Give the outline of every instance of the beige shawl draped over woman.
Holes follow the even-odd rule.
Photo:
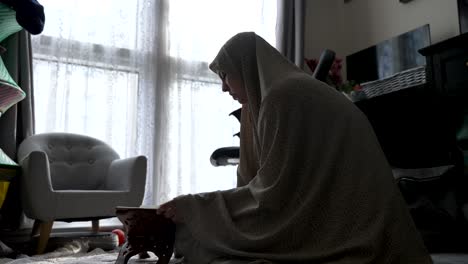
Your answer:
[[[432,263],[392,177],[391,171],[367,119],[347,98],[329,86],[314,79],[284,58],[281,54],[255,33],[237,34],[224,45],[209,68],[215,72],[223,71],[228,75],[241,79],[247,92],[248,104],[242,105],[240,163],[238,170],[238,187],[234,189],[176,197],[174,201],[182,223],[177,225],[176,244],[176,253],[184,256],[186,263],[419,263]]]

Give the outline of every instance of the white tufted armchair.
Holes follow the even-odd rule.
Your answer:
[[[107,144],[99,140],[87,136],[67,133],[45,133],[32,136],[24,140],[19,147],[18,154],[19,163],[22,168],[21,186],[22,205],[26,216],[35,220],[32,235],[40,234],[37,251],[40,254],[45,250],[54,221],[58,220],[67,222],[88,220],[93,221],[93,230],[97,232],[99,228],[99,219],[115,217],[115,206],[140,206],[143,198],[146,178],[147,159],[143,156],[121,159],[117,153]]]

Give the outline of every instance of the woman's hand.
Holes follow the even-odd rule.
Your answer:
[[[162,215],[167,218],[171,219],[174,223],[180,223],[183,221],[177,213],[176,205],[174,200],[171,200],[159,206],[159,207],[156,212],[158,215]]]

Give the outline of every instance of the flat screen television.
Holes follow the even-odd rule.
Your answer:
[[[347,80],[353,80],[359,83],[383,79],[399,72],[420,66],[426,65],[426,58],[417,51],[431,44],[430,33],[430,26],[427,24],[379,43],[375,45],[346,56],[347,76]]]

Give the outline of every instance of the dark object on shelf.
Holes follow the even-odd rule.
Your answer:
[[[312,76],[316,79],[321,80],[319,81],[325,82],[328,75],[331,67],[335,59],[335,52],[331,50],[327,49],[325,49],[321,54],[316,68],[314,71]]]
[[[36,0],[0,0],[3,3],[9,6],[16,11],[16,19],[19,24],[30,33],[34,35],[39,34],[43,31],[45,20],[44,9],[42,5]]]
[[[460,33],[464,33],[468,32],[468,0],[458,0],[458,9],[459,21]]]
[[[126,231],[126,241],[120,250],[116,263],[117,264],[126,264],[131,257],[137,254],[149,251],[153,252],[158,258],[158,264],[167,264],[172,257],[175,238],[175,224],[170,220],[161,215],[156,215],[156,209],[132,207],[116,207],[116,214],[119,220],[124,224],[124,228]]]

